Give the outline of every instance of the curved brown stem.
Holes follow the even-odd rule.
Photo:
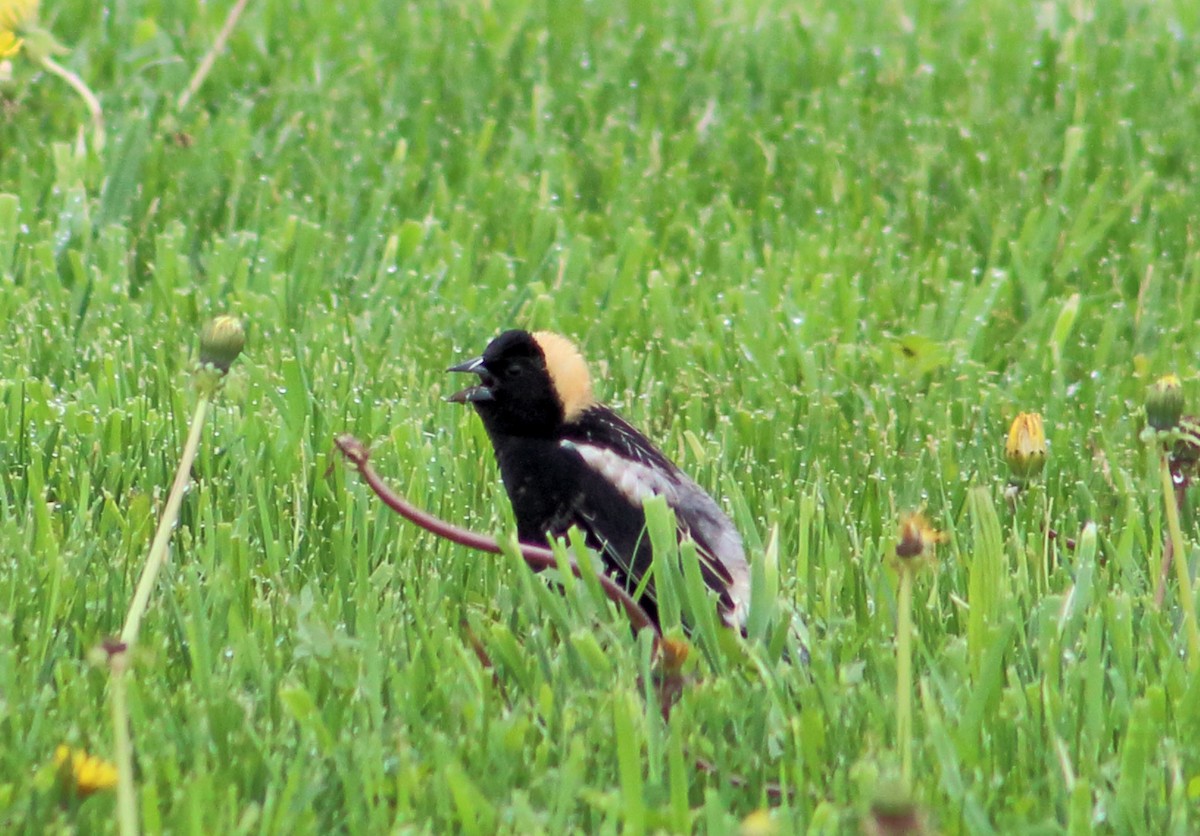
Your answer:
[[[367,484],[388,507],[425,530],[463,546],[491,553],[501,553],[502,549],[495,539],[447,522],[415,507],[390,489],[369,465],[369,451],[359,440],[347,433],[336,437],[335,443],[345,459],[356,469]],[[622,607],[635,630],[649,629],[653,631],[656,647],[663,648],[661,631],[658,626],[629,594],[606,575],[597,573],[596,577],[608,598]],[[524,543],[518,543],[518,548],[527,565],[536,571],[557,567],[558,563],[554,553],[548,549]],[[659,694],[660,706],[665,721],[669,719],[670,707],[684,686],[681,678],[678,683],[671,683]],[[772,782],[764,787],[768,799],[776,803],[792,795],[792,791]],[[471,642],[477,656],[485,668],[492,669],[492,663],[481,643],[471,634]],[[718,769],[712,762],[702,758],[693,758],[698,771],[713,775],[718,774]],[[743,788],[749,786],[749,781],[738,775],[729,775],[726,779],[733,787]],[[576,577],[582,578],[582,570],[572,558],[568,566]]]
[[[495,539],[445,521],[414,506],[387,486],[369,464],[369,452],[364,444],[351,435],[342,434],[334,441],[345,459],[356,469],[367,484],[388,507],[423,529],[457,544],[489,553],[502,553],[503,549]],[[641,606],[621,587],[606,575],[597,573],[596,577],[606,596],[623,609],[635,631],[646,629],[653,631],[656,645],[661,638],[661,630]],[[559,563],[553,552],[546,548],[518,542],[518,548],[526,564],[536,572],[557,567]],[[571,558],[568,565],[573,575],[582,579],[582,569]]]

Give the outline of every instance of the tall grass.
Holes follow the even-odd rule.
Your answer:
[[[895,738],[897,576],[888,568],[900,513],[920,507],[949,538],[913,587],[913,797],[939,832],[1193,832],[1200,817],[1200,677],[1189,669],[1176,582],[1159,609],[1152,599],[1166,531],[1156,450],[1138,441],[1146,383],[1174,370],[1195,405],[1200,263],[1196,257],[1199,12],[1193,3],[997,3],[573,2],[250,4],[205,82],[181,111],[177,101],[225,20],[229,4],[46,2],[41,16],[72,51],[58,61],[85,79],[103,103],[108,141],[96,149],[77,99],[18,55],[0,100],[0,704],[0,825],[30,831],[115,828],[112,796],[63,802],[51,761],[60,742],[112,755],[105,674],[86,666],[86,651],[119,631],[196,403],[187,383],[191,335],[213,312],[234,311],[250,322],[250,340],[207,424],[167,563],[142,626],[129,698],[143,829],[210,832],[503,832],[728,831],[787,787],[771,817],[782,831],[849,832],[901,766]],[[511,530],[510,514],[479,422],[451,403],[441,369],[509,325],[554,328],[578,338],[608,399],[724,502],[761,567],[755,590],[772,612],[744,645],[701,625],[692,678],[667,722],[648,699],[653,651],[579,585],[564,597],[513,557],[488,557],[437,541],[387,514],[333,452],[333,437],[349,431],[373,444],[373,464],[416,504],[483,530]],[[1042,412],[1050,444],[1045,474],[1012,505],[1005,501],[1004,433],[1018,411]],[[802,613],[812,662],[795,665],[784,617]],[[1195,515],[1184,507],[1181,558],[1195,571]],[[698,603],[686,572],[675,591],[682,612]]]

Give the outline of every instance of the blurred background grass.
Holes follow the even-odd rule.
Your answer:
[[[917,798],[942,832],[1193,830],[1200,811],[1200,680],[1182,664],[1174,610],[1151,607],[1163,526],[1152,466],[1137,438],[1143,389],[1152,376],[1175,369],[1195,397],[1200,9],[1189,3],[718,2],[252,3],[193,103],[180,112],[174,103],[223,22],[226,5],[47,2],[41,13],[106,107],[107,144],[88,145],[86,114],[68,89],[16,55],[0,103],[0,535],[0,730],[0,822],[29,830],[111,827],[111,797],[63,808],[45,767],[59,741],[110,752],[104,674],[85,665],[85,651],[119,628],[185,432],[192,336],[213,312],[244,314],[252,336],[215,414],[136,659],[133,721],[145,828],[212,832],[728,830],[765,803],[768,781],[797,788],[773,818],[782,830],[847,831],[893,772],[894,576],[885,566],[899,512],[921,505],[952,538],[917,586]],[[782,601],[804,613],[814,640],[810,672],[770,659],[701,672],[668,725],[641,701],[649,648],[577,600],[559,601],[517,565],[439,543],[387,515],[343,469],[328,473],[333,435],[349,430],[375,445],[374,464],[419,505],[486,530],[505,526],[508,512],[484,434],[470,414],[445,402],[444,368],[510,325],[555,328],[578,338],[607,398],[727,504],[756,554],[777,526]],[[1046,475],[1013,512],[1000,500],[1007,423],[1022,409],[1045,413],[1051,450]],[[985,548],[1005,559],[995,604],[970,600],[971,577]],[[1075,537],[1088,519],[1099,526],[1096,553],[1076,556],[1045,541],[1046,524]],[[465,619],[494,658],[502,687],[479,665],[458,625]],[[970,606],[990,606],[985,642],[967,642]],[[718,764],[715,776],[693,769],[693,756]]]

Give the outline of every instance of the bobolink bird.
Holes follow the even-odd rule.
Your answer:
[[[631,590],[641,583],[652,564],[652,548],[645,530],[644,499],[661,495],[675,514],[679,538],[693,540],[705,583],[718,594],[719,612],[727,625],[743,629],[750,596],[750,575],[740,535],[716,502],[637,430],[594,398],[588,368],[574,343],[556,333],[509,330],[495,338],[480,356],[451,367],[448,371],[475,373],[480,383],[450,396],[449,401],[473,405],[491,440],[522,542],[541,545],[577,526],[617,580]],[[641,602],[652,619],[659,621],[652,583],[648,583]]]

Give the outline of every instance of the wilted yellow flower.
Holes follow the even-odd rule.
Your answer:
[[[1160,378],[1148,388],[1145,405],[1148,424],[1156,431],[1167,431],[1177,427],[1183,412],[1184,402],[1181,380],[1175,374],[1169,374]]]
[[[659,644],[660,662],[661,670],[667,673],[677,673],[681,671],[690,654],[690,647],[687,642],[681,639],[669,638],[663,638]]]
[[[223,373],[228,371],[232,363],[240,355],[245,343],[245,330],[240,319],[230,315],[220,315],[209,321],[203,328],[200,338],[200,363],[206,366],[211,365]]]
[[[1014,419],[1009,432],[1005,452],[1005,458],[1010,470],[1012,484],[1023,486],[1040,474],[1044,467],[1047,454],[1047,449],[1043,418],[1039,413],[1021,413]]]
[[[54,761],[59,773],[60,779],[64,786],[81,796],[88,796],[98,791],[111,789],[116,786],[118,779],[117,768],[112,764],[81,749],[73,749],[65,745],[59,745],[56,750]]]
[[[671,710],[682,694],[685,686],[691,677],[683,672],[690,653],[690,647],[685,640],[669,638],[662,638],[657,647],[657,657],[652,679],[664,720],[669,719]]]
[[[916,558],[932,557],[935,545],[947,539],[945,534],[933,528],[921,512],[909,512],[901,515],[896,551],[896,556],[906,561]]]
[[[22,47],[23,39],[18,33],[27,24],[35,19],[38,7],[38,0],[0,0],[0,58],[15,54]]]

